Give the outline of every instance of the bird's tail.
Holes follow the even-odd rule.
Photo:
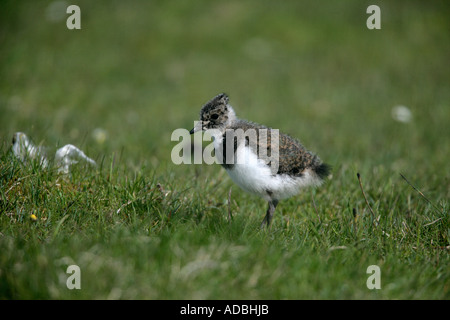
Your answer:
[[[331,171],[331,166],[325,163],[321,163],[317,165],[313,170],[320,179],[323,180],[327,177],[328,177]]]

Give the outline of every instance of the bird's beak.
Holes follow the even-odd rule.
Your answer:
[[[193,128],[190,130],[190,134],[192,134],[196,132],[201,131],[203,130],[203,126],[202,121],[195,121],[194,124],[194,128]]]

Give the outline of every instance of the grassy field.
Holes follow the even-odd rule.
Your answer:
[[[81,11],[81,30],[67,30],[64,1],[1,1],[0,9],[0,299],[450,299],[449,247],[450,243],[449,197],[450,193],[450,80],[449,67],[450,5],[445,1],[287,1],[282,3],[267,1],[77,1]],[[266,202],[242,192],[218,165],[176,165],[171,162],[172,132],[178,128],[191,129],[203,103],[220,92],[226,92],[239,117],[272,126],[299,139],[333,167],[332,177],[321,187],[279,203],[270,231],[258,229],[266,209]],[[70,175],[62,176],[54,170],[43,170],[35,163],[22,164],[11,153],[11,138],[18,131],[24,132],[38,145],[46,146],[50,155],[66,143],[76,145],[97,162],[97,169],[74,168]],[[368,30],[366,8],[372,3],[381,7],[381,30]],[[82,288],[70,290],[66,287],[68,265],[80,266]],[[381,289],[368,289],[368,266],[380,266]],[[395,106],[404,105],[412,116],[398,120]]]

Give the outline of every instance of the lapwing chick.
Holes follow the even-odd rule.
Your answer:
[[[206,131],[212,136],[216,159],[225,169],[233,181],[244,190],[252,194],[258,195],[268,201],[268,208],[265,216],[261,224],[262,228],[270,225],[274,213],[279,201],[298,194],[302,188],[320,186],[330,171],[330,166],[322,162],[320,158],[306,149],[299,141],[285,134],[280,133],[278,129],[274,129],[248,121],[237,118],[235,111],[229,103],[229,97],[223,93],[216,96],[204,105],[200,112],[200,119],[189,133],[193,134],[198,131]]]

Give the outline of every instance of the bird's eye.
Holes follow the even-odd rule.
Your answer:
[[[219,115],[217,114],[212,114],[211,117],[211,119],[216,120],[218,119]]]

